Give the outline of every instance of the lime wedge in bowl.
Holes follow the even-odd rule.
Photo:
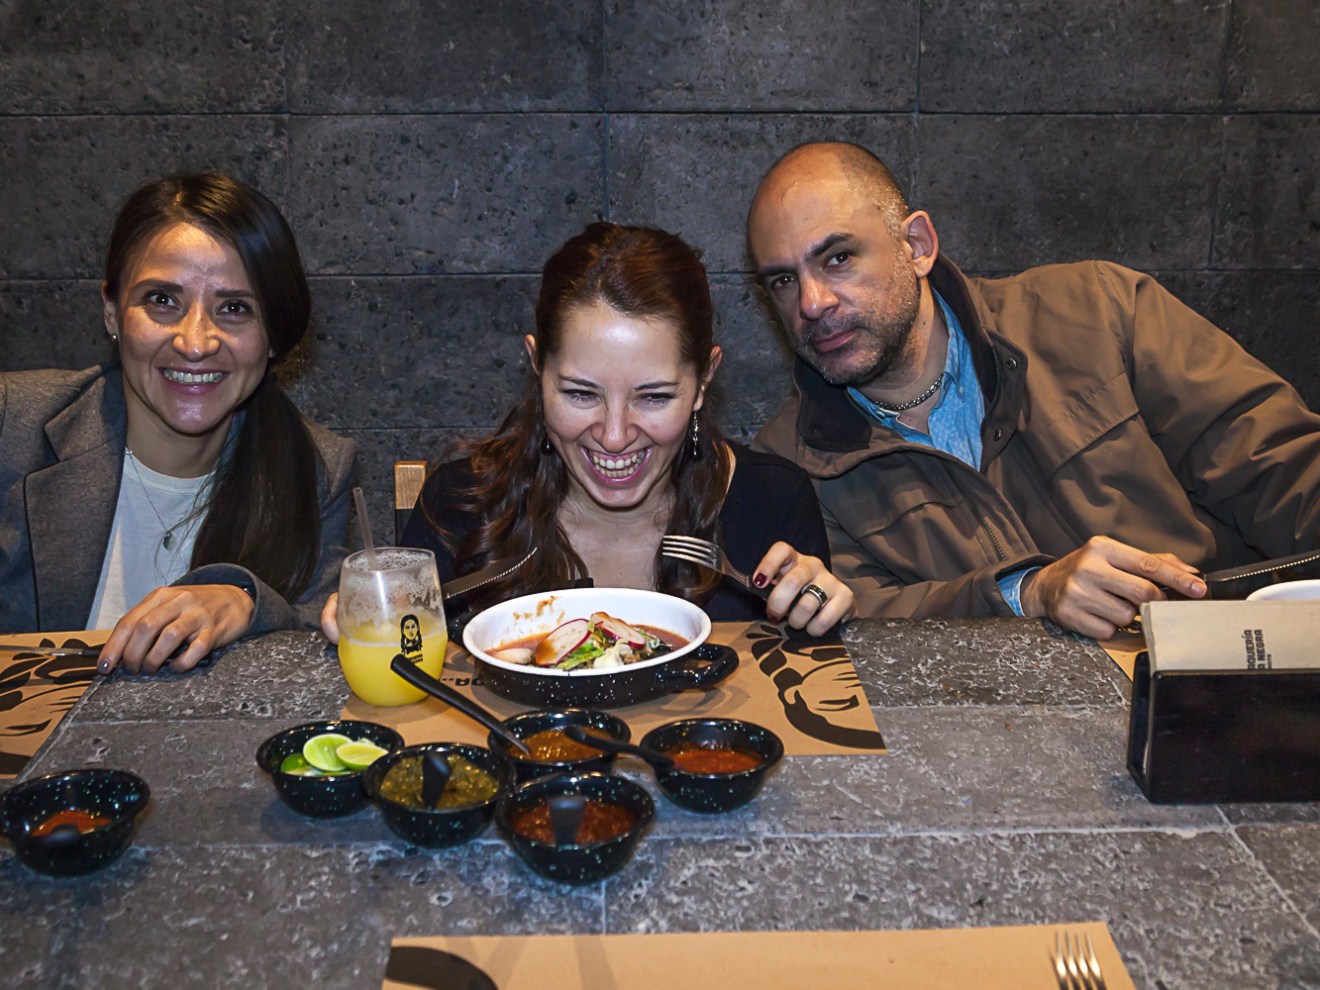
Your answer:
[[[352,742],[348,737],[337,733],[323,733],[307,740],[302,749],[302,755],[312,767],[327,772],[340,772],[347,769],[336,753],[339,748]]]
[[[380,757],[387,754],[387,750],[367,740],[359,740],[346,743],[337,748],[336,756],[347,769],[351,771],[363,770]]]

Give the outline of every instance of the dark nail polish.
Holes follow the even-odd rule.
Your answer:
[[[757,588],[765,587],[768,579],[766,576],[758,572],[754,575],[753,582]]]
[[[98,664],[98,671],[102,674],[108,673],[110,669],[110,661],[107,659],[101,659]]]

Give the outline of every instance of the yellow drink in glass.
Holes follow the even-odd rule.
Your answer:
[[[338,612],[340,629],[339,660],[350,689],[362,700],[376,706],[400,706],[420,701],[426,695],[390,670],[395,657],[402,656],[433,677],[439,677],[444,660],[448,637],[434,555],[426,550],[387,547],[376,549],[377,567],[373,569],[365,551],[350,555],[341,566]]]
[[[408,705],[427,697],[424,693],[398,677],[389,667],[400,650],[400,641],[397,633],[386,639],[375,638],[376,630],[373,625],[354,630],[355,635],[346,635],[342,628],[338,652],[341,668],[353,693],[368,704],[385,707]],[[415,662],[419,668],[434,677],[439,678],[442,669],[448,642],[447,630],[441,625],[439,630],[422,638],[421,660]]]

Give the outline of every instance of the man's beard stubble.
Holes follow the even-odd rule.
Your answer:
[[[875,313],[824,317],[812,324],[810,328],[795,344],[796,353],[831,385],[865,387],[891,369],[904,353],[909,345],[919,310],[921,283],[914,277],[901,284],[895,310],[883,316]],[[846,329],[859,329],[858,338],[843,349],[843,353],[819,354],[811,346],[811,341],[818,337],[827,337]],[[833,367],[836,362],[845,367]],[[830,361],[837,356],[838,362]]]

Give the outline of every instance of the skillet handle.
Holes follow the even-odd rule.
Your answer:
[[[675,691],[697,688],[706,690],[715,686],[732,674],[739,665],[739,654],[729,646],[706,642],[672,667],[661,671],[657,679]]]

